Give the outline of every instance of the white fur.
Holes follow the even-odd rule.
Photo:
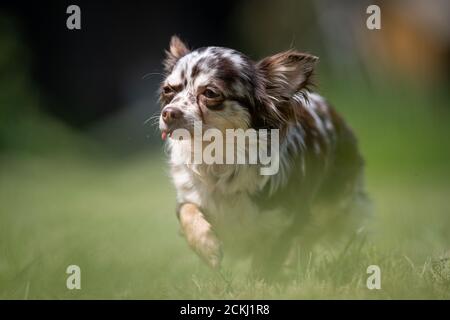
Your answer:
[[[243,250],[257,239],[263,239],[269,237],[276,237],[289,223],[279,211],[272,211],[260,212],[251,199],[251,195],[256,193],[269,184],[270,194],[286,184],[289,177],[293,159],[288,156],[288,150],[294,151],[298,156],[295,161],[300,161],[304,171],[305,162],[302,155],[305,150],[304,131],[301,125],[297,124],[290,127],[286,136],[280,146],[280,172],[273,176],[260,176],[258,165],[226,165],[188,164],[191,157],[189,141],[175,141],[170,138],[168,144],[169,148],[172,178],[177,191],[177,199],[179,203],[190,202],[205,210],[205,214],[215,230],[220,236],[225,245],[238,249],[241,242]],[[315,118],[323,126],[317,114]],[[314,99],[310,104],[315,104]]]

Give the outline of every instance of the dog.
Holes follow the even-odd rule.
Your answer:
[[[166,141],[171,175],[177,196],[177,214],[182,232],[190,247],[213,269],[220,269],[224,252],[232,256],[252,258],[252,266],[266,274],[278,271],[288,258],[296,242],[305,248],[321,237],[333,234],[350,234],[364,226],[366,195],[363,178],[364,162],[359,152],[355,136],[339,114],[317,93],[312,92],[313,75],[318,58],[310,54],[299,52],[293,49],[270,56],[256,62],[236,50],[220,47],[204,47],[192,51],[176,36],[172,36],[163,65],[166,73],[160,90],[161,113],[158,121],[162,139]],[[279,171],[272,175],[261,175],[258,169],[261,164],[218,164],[192,163],[192,139],[175,139],[173,134],[178,128],[193,132],[196,122],[224,133],[229,129],[279,130]]]

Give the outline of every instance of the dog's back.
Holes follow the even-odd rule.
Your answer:
[[[371,211],[371,205],[364,188],[364,162],[360,154],[355,136],[350,128],[332,107],[319,95],[313,93],[305,95],[306,100],[292,107],[298,108],[298,121],[291,126],[287,133],[281,148],[280,160],[281,164],[279,175],[273,177],[261,192],[257,193],[254,198],[261,211],[283,208],[281,212],[290,221],[278,238],[266,247],[264,257],[255,260],[254,268],[261,268],[260,263],[265,263],[265,269],[272,271],[278,269],[292,248],[293,240],[298,240],[301,252],[308,253],[319,239],[329,239],[335,244],[341,239],[347,240],[363,230]]]
[[[306,102],[293,106],[298,109],[298,122],[291,126],[281,147],[281,162],[280,175],[273,178],[273,182],[267,184],[263,191],[256,195],[261,210],[277,207],[286,208],[285,212],[295,216],[292,231],[300,233],[305,225],[312,225],[318,228],[325,227],[331,223],[334,225],[333,231],[338,231],[337,225],[344,225],[350,227],[363,224],[370,207],[364,187],[364,162],[360,154],[355,136],[352,131],[335,110],[319,95],[313,93],[306,95]],[[354,223],[347,223],[350,218]]]

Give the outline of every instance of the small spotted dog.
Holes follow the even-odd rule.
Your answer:
[[[163,140],[167,140],[172,179],[177,191],[177,213],[182,231],[190,247],[213,268],[220,268],[223,250],[231,255],[251,257],[253,267],[264,272],[277,271],[289,257],[289,253],[295,243],[302,245],[312,244],[319,237],[332,234],[350,234],[362,227],[366,200],[363,183],[363,161],[358,151],[356,140],[350,129],[332,107],[319,95],[310,91],[312,74],[318,57],[292,50],[276,54],[255,62],[240,52],[222,47],[205,47],[191,51],[178,37],[173,36],[164,62],[166,77],[161,86],[160,99],[162,106],[159,124]],[[199,120],[205,128],[216,128],[223,132],[227,129],[279,129],[279,172],[271,176],[260,175],[255,164],[193,164],[187,161],[192,155],[186,144],[192,145],[192,141],[174,139],[171,135],[175,129],[183,128],[191,132]]]

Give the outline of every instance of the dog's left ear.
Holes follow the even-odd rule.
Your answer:
[[[179,59],[189,53],[190,51],[188,48],[180,38],[175,35],[171,37],[170,45],[169,46],[169,50],[166,50],[166,58],[164,61],[164,67],[167,72],[171,72],[173,68]]]
[[[287,101],[291,99],[294,94],[308,87],[311,82],[311,78],[315,65],[318,61],[318,57],[305,53],[301,53],[294,50],[290,50],[285,52],[279,53],[265,58],[257,63],[257,67],[264,79],[266,92],[272,99],[278,102]]]

